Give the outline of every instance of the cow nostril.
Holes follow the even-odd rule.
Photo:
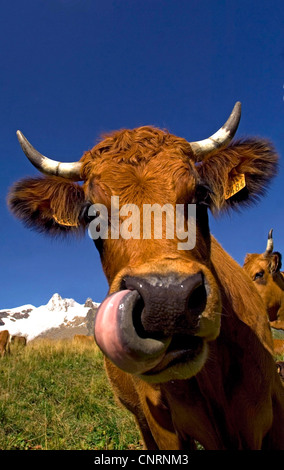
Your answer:
[[[133,308],[132,315],[133,327],[134,325],[135,330],[139,337],[144,338],[148,337],[147,336],[146,332],[142,324],[141,317],[142,319],[142,313],[144,309],[145,306],[143,298],[139,295],[139,297],[136,302]]]
[[[164,334],[161,330],[155,331],[148,331],[143,325],[142,315],[145,309],[145,304],[143,299],[141,295],[140,295],[133,308],[132,315],[132,319],[133,325],[138,336],[143,339],[148,338],[159,340],[164,338]]]
[[[191,315],[195,316],[199,316],[204,310],[206,306],[207,298],[207,294],[206,289],[204,284],[201,284],[192,291],[188,299],[187,307]]]

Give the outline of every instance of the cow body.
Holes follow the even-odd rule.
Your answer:
[[[8,351],[9,353],[9,343],[10,337],[9,332],[8,330],[4,330],[0,332],[0,357],[3,357]]]
[[[228,144],[232,124],[238,123],[240,107],[236,105],[228,121],[213,137],[201,142],[190,143],[166,132],[148,126],[132,130],[119,131],[108,136],[73,165],[53,162],[42,156],[19,134],[20,142],[29,159],[43,172],[55,175],[24,180],[16,184],[10,192],[9,205],[13,212],[29,226],[51,234],[78,232],[91,224],[99,231],[109,216],[97,220],[106,209],[108,215],[113,206],[113,197],[118,197],[124,209],[116,220],[125,236],[116,236],[115,224],[110,220],[105,233],[95,240],[109,285],[109,294],[99,307],[95,321],[95,339],[104,353],[107,373],[119,401],[134,414],[147,449],[193,449],[197,440],[207,449],[284,449],[284,402],[283,387],[272,356],[273,342],[264,305],[251,280],[210,234],[208,222],[208,207],[214,212],[247,202],[261,193],[276,171],[277,156],[271,145],[266,141],[251,139]],[[167,236],[165,219],[161,219],[162,238],[149,230],[146,237],[136,219],[127,220],[130,211],[142,214],[145,206],[154,204],[174,206],[176,212],[182,206],[185,224],[190,227],[191,219],[188,203],[196,206],[196,242],[192,249],[178,249],[180,239],[177,232],[171,237]],[[236,195],[234,182],[237,174],[242,183]],[[83,187],[69,180],[84,180]]]
[[[284,356],[284,341],[283,339],[279,339],[275,338],[273,339],[274,353],[276,355]]]
[[[20,348],[26,346],[27,342],[27,341],[26,337],[17,335],[12,335],[10,339],[10,343],[13,347],[18,348]]]

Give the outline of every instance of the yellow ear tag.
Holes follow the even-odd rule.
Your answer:
[[[246,186],[245,178],[245,174],[240,174],[236,175],[233,175],[229,177],[226,188],[225,189],[225,199],[227,200]]]

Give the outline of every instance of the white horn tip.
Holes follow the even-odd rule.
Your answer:
[[[241,115],[241,102],[237,101],[234,106],[229,117],[222,127],[216,132],[208,138],[200,141],[194,142],[190,142],[191,148],[193,152],[197,158],[197,160],[201,160],[205,156],[218,149],[224,147],[230,143],[236,132],[240,121]]]
[[[18,140],[21,146],[26,143],[27,144],[28,142],[24,135],[23,134],[20,130],[17,130],[16,133]]]

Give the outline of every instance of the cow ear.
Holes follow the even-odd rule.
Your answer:
[[[28,178],[19,181],[13,185],[9,192],[7,201],[11,212],[27,226],[41,232],[49,233],[51,235],[59,235],[66,234],[71,232],[76,233],[82,232],[85,227],[80,222],[80,212],[85,200],[83,188],[79,184],[68,181],[58,177],[46,177]]]
[[[274,274],[280,270],[282,266],[282,255],[278,252],[273,252],[270,258],[270,271],[273,275]]]
[[[276,175],[278,167],[278,156],[272,144],[268,141],[262,139],[253,138],[249,139],[234,141],[226,148],[219,151],[208,158],[197,167],[198,172],[203,181],[207,182],[212,191],[211,199],[212,203],[211,208],[213,212],[221,210],[225,210],[236,205],[247,205],[256,202],[260,197],[264,195],[272,178]]]

